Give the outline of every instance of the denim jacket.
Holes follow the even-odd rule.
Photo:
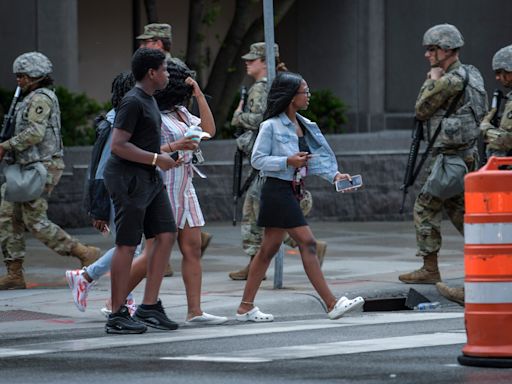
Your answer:
[[[260,175],[292,181],[295,167],[287,165],[287,158],[299,152],[298,138],[295,126],[285,113],[282,113],[275,117],[268,119],[261,123],[258,135],[253,148],[251,159],[251,165],[260,171]],[[306,130],[305,135],[306,141],[313,156],[308,162],[308,175],[317,175],[332,183],[334,182],[334,177],[338,171],[338,167],[335,155],[320,130],[317,124],[302,116],[297,113],[297,118]]]

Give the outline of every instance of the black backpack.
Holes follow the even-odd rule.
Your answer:
[[[98,220],[109,221],[110,217],[111,203],[109,194],[102,179],[96,179],[95,177],[102,153],[105,146],[111,133],[112,125],[104,116],[100,115],[95,119],[96,135],[96,139],[92,149],[91,158],[87,174],[85,185],[84,202],[83,201],[84,208],[89,216],[93,219]]]

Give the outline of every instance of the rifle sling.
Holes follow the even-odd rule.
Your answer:
[[[440,121],[438,125],[434,134],[429,142],[427,147],[420,160],[420,162],[416,168],[413,175],[412,182],[416,179],[429,155],[432,148],[441,130],[443,120],[447,118],[455,112],[456,105],[457,105],[465,91],[466,87],[468,83],[469,79],[468,71],[464,68],[465,74],[463,88],[457,95],[453,100],[443,117]]]

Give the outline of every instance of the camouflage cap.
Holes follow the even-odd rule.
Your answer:
[[[462,35],[458,29],[454,26],[450,24],[439,24],[428,29],[425,33],[423,37],[423,46],[427,46],[431,45],[438,46],[443,49],[454,49],[462,47],[464,44],[464,40]]]
[[[152,23],[154,24],[149,24],[144,27],[144,33],[136,37],[137,40],[145,40],[155,38],[167,38],[172,40],[172,27],[168,24],[164,24]]]
[[[29,52],[21,55],[16,58],[13,63],[13,74],[22,73],[28,75],[29,77],[36,78],[48,75],[52,73],[53,67],[51,61],[43,54],[39,52]]]
[[[504,70],[508,72],[512,72],[512,44],[497,51],[492,60],[492,67],[494,71],[500,70]]]
[[[259,43],[255,43],[250,46],[250,51],[246,54],[242,56],[243,61],[244,60],[255,60],[259,58],[263,58],[263,60],[266,56],[266,46],[265,42],[257,42]],[[274,44],[275,57],[279,57],[279,49],[278,44]]]

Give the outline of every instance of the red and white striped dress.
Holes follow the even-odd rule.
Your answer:
[[[182,166],[170,169],[162,173],[164,181],[175,217],[175,221],[178,228],[183,229],[188,221],[189,227],[205,226],[205,222],[193,184],[192,151],[179,151],[184,161]],[[182,122],[177,116],[177,111],[162,111],[161,141],[162,145],[181,139],[184,135],[190,125],[199,125],[201,121],[199,118],[193,115],[184,107],[178,105],[178,108],[187,123]]]

